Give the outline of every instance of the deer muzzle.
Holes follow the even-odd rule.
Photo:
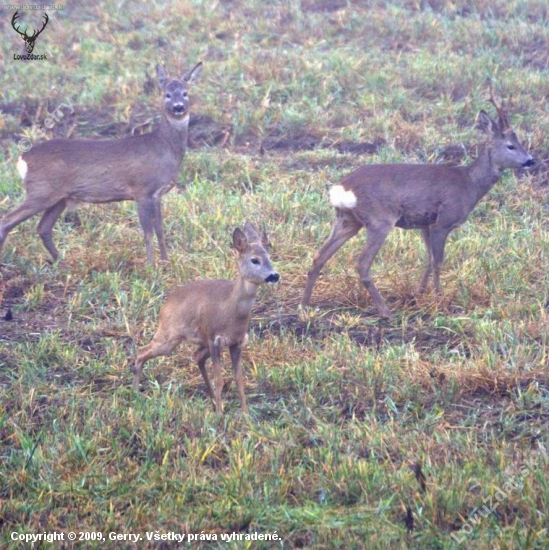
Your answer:
[[[265,279],[265,281],[266,283],[273,284],[278,282],[280,277],[278,273],[276,272],[272,273]]]
[[[186,110],[185,105],[181,103],[182,104],[174,104],[173,107],[173,113],[178,116],[185,114]]]
[[[522,167],[525,168],[533,167],[536,163],[535,158],[534,160],[531,156],[527,161],[523,163]]]

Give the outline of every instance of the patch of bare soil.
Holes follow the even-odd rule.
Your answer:
[[[294,152],[298,151],[311,150],[316,148],[322,143],[322,137],[305,133],[294,137],[276,136],[269,136],[262,140],[261,148],[266,151],[277,150],[294,151]]]
[[[309,132],[303,132],[290,136],[282,134],[277,128],[268,129],[266,137],[262,140],[251,130],[233,136],[233,129],[230,124],[218,121],[208,116],[198,113],[190,117],[188,149],[225,147],[232,136],[235,146],[250,154],[262,154],[269,151],[278,152],[295,152],[312,150],[318,148],[331,148],[343,153],[358,155],[376,153],[385,143],[384,138],[376,137],[371,141],[331,140],[325,136]],[[105,104],[101,109],[93,108],[87,109],[77,107],[72,114],[67,109],[63,109],[63,115],[49,132],[51,139],[62,138],[96,138],[100,139],[119,138],[131,135],[137,135],[152,131],[158,123],[158,109],[142,103],[137,103],[132,106],[131,118],[129,122],[116,121],[116,111],[114,107]],[[43,122],[58,106],[60,102],[48,101],[43,103],[29,101],[25,103],[0,103],[0,109],[4,114],[13,116],[17,121],[17,128],[27,129],[33,127],[43,129]],[[18,142],[21,136],[18,132],[2,136],[0,146]]]
[[[190,116],[189,127],[189,132],[188,145],[190,149],[197,149],[203,147],[213,147],[215,146],[224,147],[228,140],[231,134],[231,129],[229,125],[222,124],[207,116],[201,115]]]
[[[384,139],[380,137],[375,137],[373,141],[358,141],[344,140],[334,141],[321,136],[309,133],[303,133],[291,137],[271,135],[262,140],[260,147],[261,152],[269,151],[278,152],[283,152],[287,151],[292,152],[307,151],[319,148],[328,149],[334,149],[341,153],[359,155],[370,154],[374,154],[386,143]]]

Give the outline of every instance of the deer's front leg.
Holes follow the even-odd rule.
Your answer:
[[[244,379],[240,361],[241,357],[242,345],[237,343],[229,348],[233,371],[234,375],[237,385],[240,397],[242,412],[249,413],[246,401],[244,383]]]
[[[216,413],[222,413],[223,411],[221,396],[223,385],[222,367],[221,362],[222,340],[222,336],[217,336],[210,345],[210,351],[214,374],[214,402]]]
[[[154,202],[154,220],[153,218],[154,230],[158,241],[160,252],[161,260],[166,261],[168,260],[168,256],[165,241],[165,235],[163,226],[161,197],[171,189],[173,185],[171,184],[159,189],[153,196]]]
[[[155,202],[153,197],[145,197],[137,201],[139,219],[143,232],[146,251],[147,262],[151,264],[153,263],[153,248],[152,241],[153,229],[155,214]]]

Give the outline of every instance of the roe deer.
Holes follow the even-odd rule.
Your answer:
[[[193,357],[198,364],[210,396],[214,401],[216,412],[222,412],[221,394],[223,385],[221,365],[221,353],[223,348],[228,347],[241,401],[242,411],[248,412],[245,396],[243,376],[240,364],[241,350],[246,341],[250,318],[258,286],[263,283],[277,283],[280,275],[272,268],[266,248],[268,243],[265,235],[261,238],[253,226],[247,221],[243,231],[237,227],[233,234],[233,245],[237,252],[239,274],[236,281],[222,280],[199,280],[177,288],[170,294],[160,311],[158,328],[150,344],[139,350],[133,372],[133,390],[138,391],[143,364],[150,359],[162,355],[168,355],[184,340],[198,345]],[[205,367],[206,361],[210,356],[213,364],[215,387],[212,386]]]
[[[161,212],[161,197],[171,189],[187,147],[189,112],[188,86],[196,80],[203,66],[199,62],[192,70],[184,74],[180,80],[169,80],[164,67],[157,66],[158,82],[163,92],[163,118],[156,130],[147,134],[112,140],[86,140],[56,139],[38,144],[20,157],[17,166],[26,188],[26,201],[5,215],[0,222],[0,255],[7,235],[16,225],[43,211],[38,227],[38,234],[55,262],[59,255],[52,239],[53,226],[65,208],[79,202],[104,203],[127,200],[136,200],[140,222],[143,229],[147,261],[153,263],[152,233],[154,228],[158,241],[162,260],[167,260],[167,254]]]
[[[370,277],[370,269],[374,259],[391,229],[396,226],[405,229],[421,229],[429,260],[420,283],[420,292],[424,292],[432,271],[435,291],[439,292],[439,280],[446,240],[449,233],[464,222],[479,201],[499,179],[504,168],[532,167],[536,162],[522,146],[508,122],[507,116],[491,95],[490,99],[499,114],[497,123],[482,109],[477,117],[477,128],[483,131],[489,139],[475,161],[468,166],[393,164],[368,165],[360,167],[331,188],[330,197],[336,216],[331,236],[315,256],[301,303],[302,308],[308,306],[313,288],[323,266],[337,251],[363,227],[367,228],[367,241],[359,257],[357,267],[362,282],[368,291],[381,316],[390,317],[391,312]]]

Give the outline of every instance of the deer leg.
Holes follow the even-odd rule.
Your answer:
[[[154,229],[157,239],[159,245],[161,260],[168,261],[168,256],[167,251],[165,243],[165,235],[163,225],[162,215],[161,208],[161,201],[159,196],[155,201],[154,206]]]
[[[152,264],[153,262],[153,249],[152,240],[155,211],[154,199],[148,197],[137,202],[139,220],[143,231],[146,253],[147,263]]]
[[[431,249],[433,272],[434,287],[437,294],[440,292],[440,272],[444,259],[444,254],[445,242],[451,230],[445,228],[431,229]]]
[[[241,357],[242,346],[239,344],[230,347],[229,349],[233,370],[234,375],[237,385],[240,397],[242,411],[245,413],[249,413],[246,401],[244,383],[244,379],[240,361]]]
[[[430,226],[421,229],[422,233],[422,237],[424,241],[426,249],[427,255],[427,264],[424,272],[422,277],[419,289],[420,294],[424,293],[426,289],[428,282],[430,276],[432,271],[433,260],[431,246]]]
[[[22,204],[4,216],[4,217],[0,223],[0,253],[1,253],[3,245],[8,234],[12,229],[24,221],[28,219],[51,206],[57,202],[45,201],[41,201],[34,198],[32,199],[28,199]]]
[[[375,257],[380,249],[388,234],[395,225],[387,223],[383,225],[373,226],[367,227],[368,235],[364,250],[359,256],[357,268],[362,282],[365,287],[368,291],[376,306],[380,314],[385,317],[391,317],[391,312],[371,279],[370,272],[371,266]]]
[[[66,202],[64,198],[46,210],[43,215],[37,227],[38,233],[42,240],[44,245],[51,255],[54,261],[58,260],[59,254],[53,242],[52,235],[53,227],[63,211],[66,209]]]
[[[205,382],[210,398],[214,399],[215,396],[213,387],[209,378],[205,365],[207,360],[210,356],[210,350],[206,347],[199,347],[195,352],[193,356],[197,362],[201,373]]]
[[[307,284],[301,302],[302,307],[308,306],[314,285],[322,269],[327,262],[343,245],[346,242],[358,233],[362,226],[357,221],[351,213],[336,209],[336,218],[330,238],[326,242],[317,253],[314,258],[312,267],[308,274]]]
[[[216,413],[223,413],[223,408],[221,399],[221,395],[223,387],[223,381],[221,359],[222,342],[219,336],[210,344],[210,352],[213,366],[215,386],[214,389],[214,402]]]
[[[150,359],[160,356],[165,356],[170,355],[175,348],[183,339],[181,336],[177,337],[157,339],[157,334],[149,344],[138,351],[137,359],[133,368],[133,382],[132,386],[135,391],[139,391],[139,384],[144,364]]]

